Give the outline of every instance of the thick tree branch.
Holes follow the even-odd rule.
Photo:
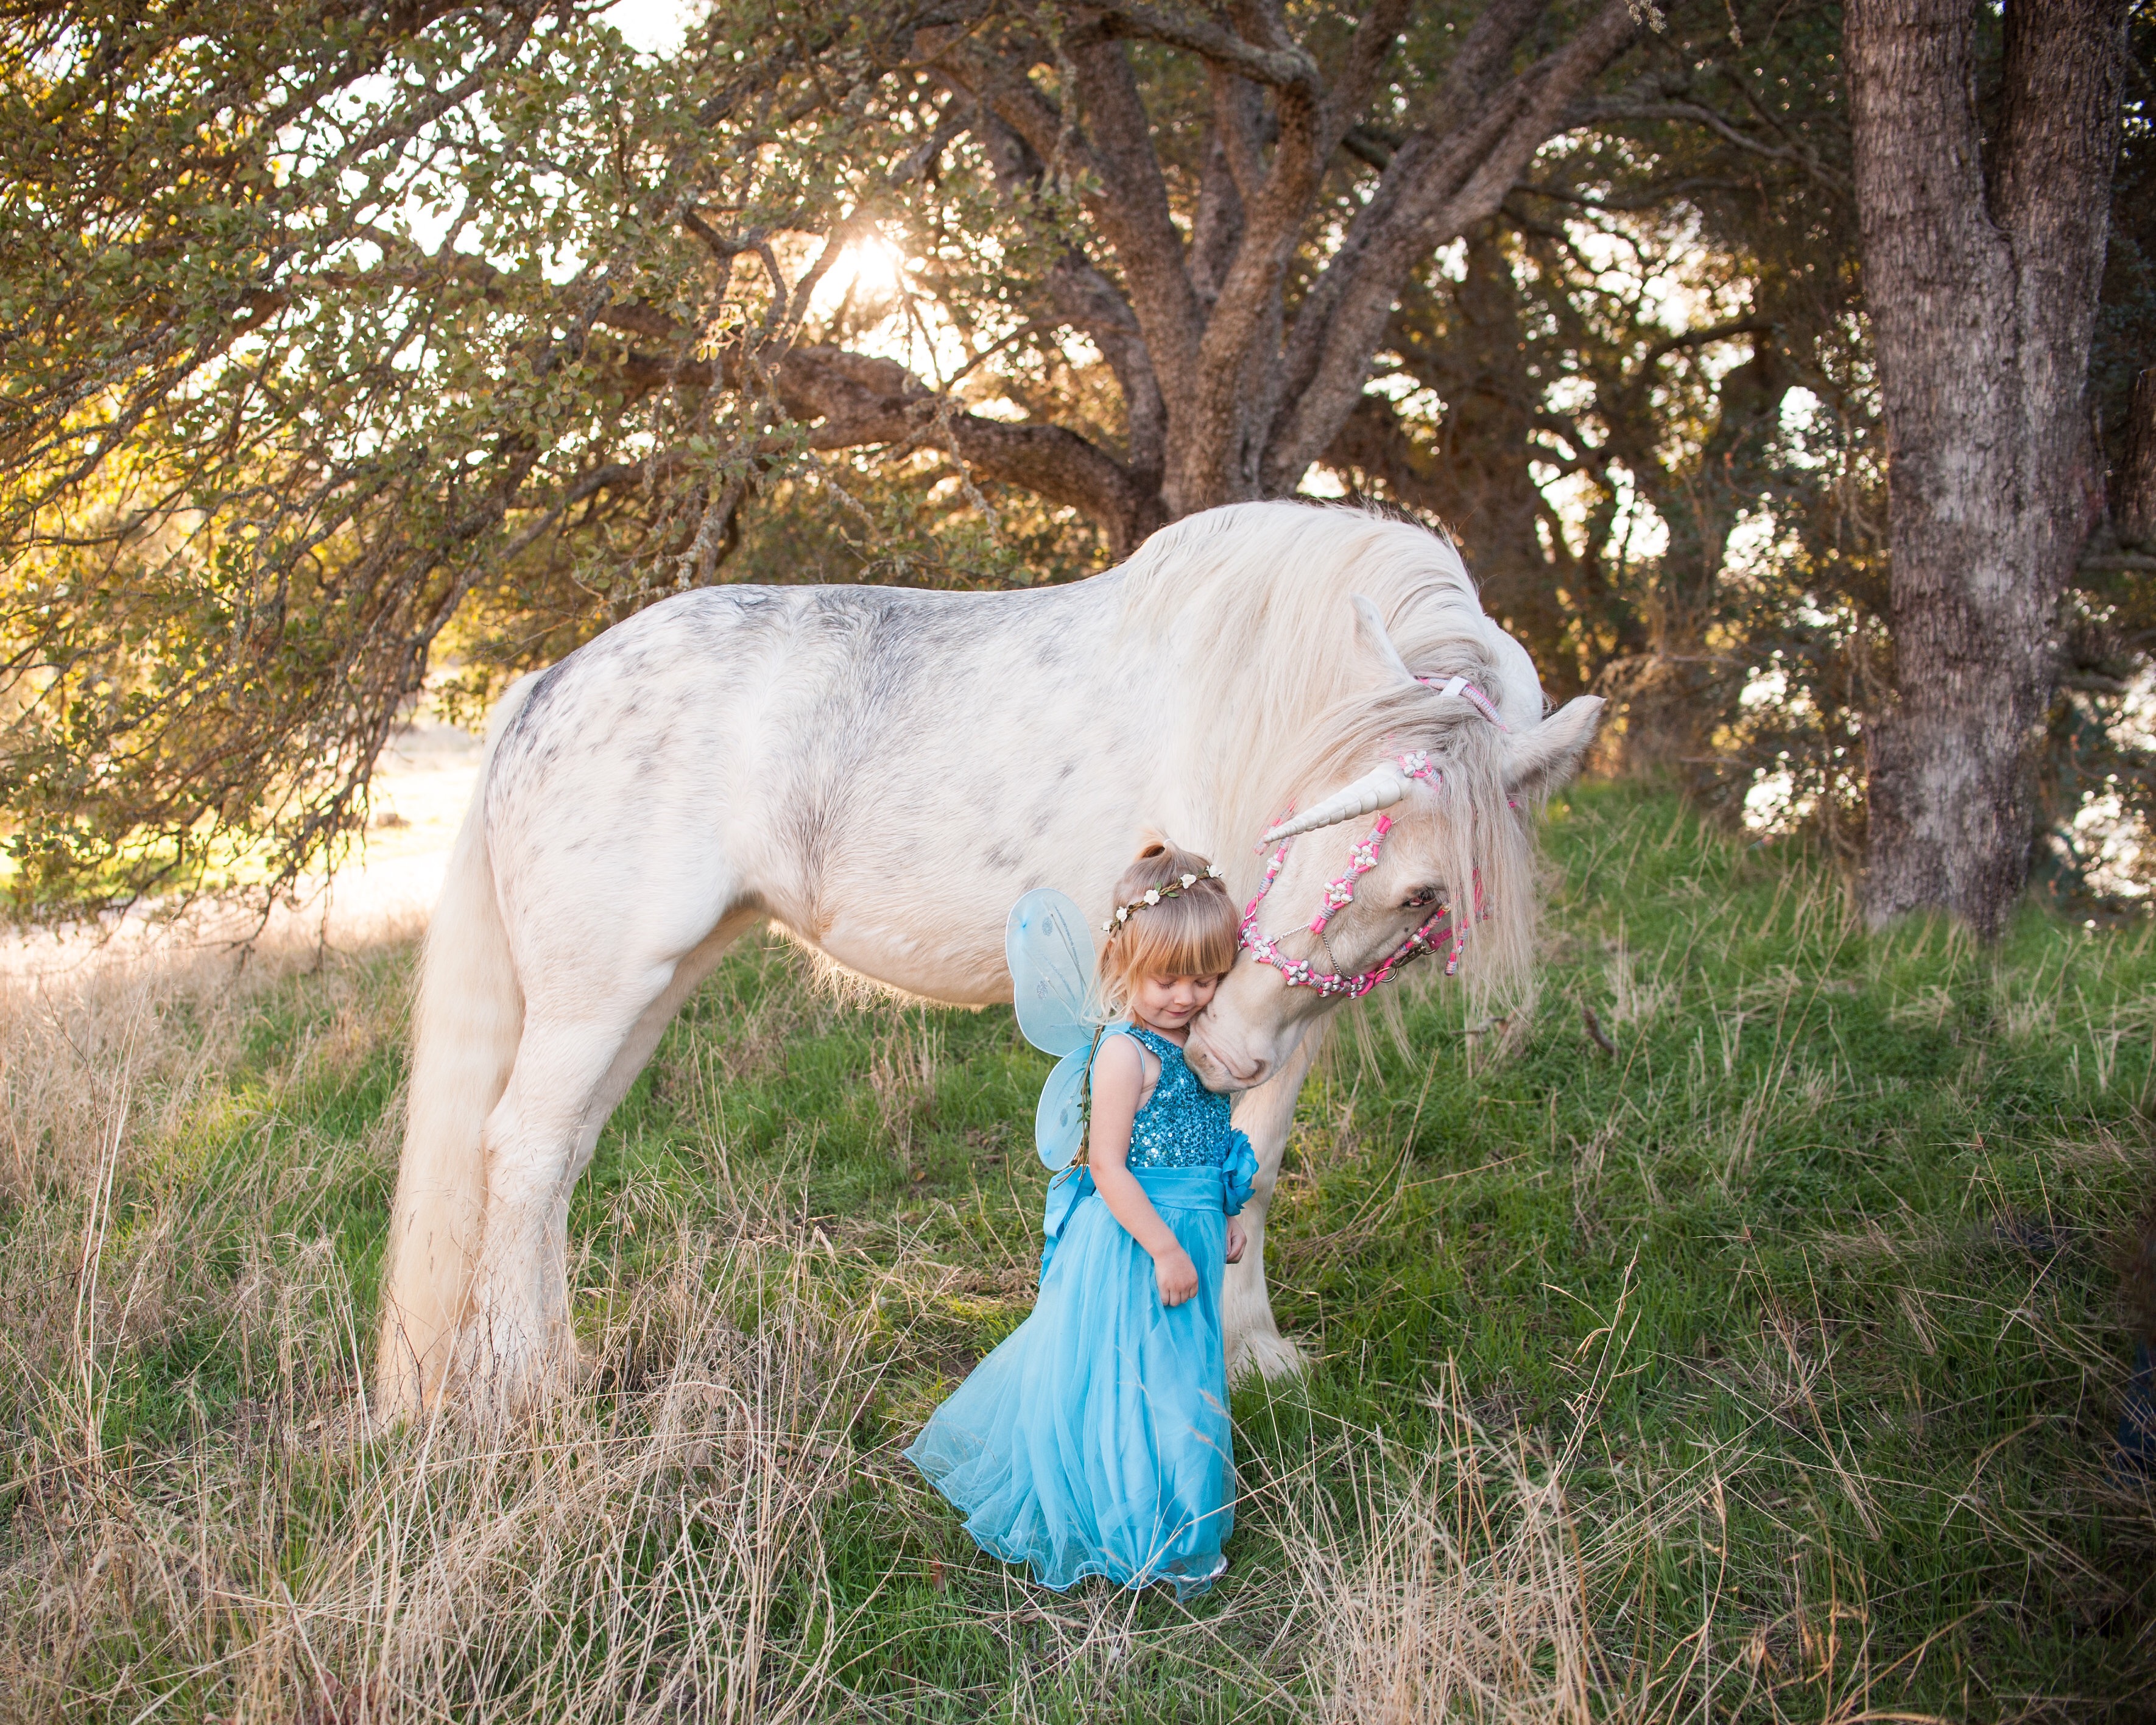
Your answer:
[[[1114,33],[1156,40],[1198,54],[1209,61],[1260,83],[1315,97],[1322,87],[1317,64],[1299,46],[1285,41],[1279,46],[1260,46],[1212,21],[1173,13],[1133,0],[1108,0],[1099,8],[1106,28]]]
[[[1189,246],[1189,268],[1199,300],[1209,313],[1217,299],[1219,287],[1241,240],[1245,223],[1244,202],[1229,142],[1229,127],[1240,123],[1240,116],[1231,113],[1224,118],[1222,107],[1254,88],[1245,80],[1215,72],[1213,103],[1201,163],[1200,187]]]
[[[1124,398],[1128,442],[1127,465],[1134,477],[1158,490],[1162,477],[1168,420],[1167,410],[1142,333],[1127,301],[1110,280],[1074,250],[1050,270],[1048,285],[1056,310],[1069,324],[1092,340],[1115,376]]]
[[[1060,426],[1005,423],[962,412],[896,362],[819,344],[793,348],[771,369],[778,399],[788,413],[808,424],[810,447],[831,450],[886,444],[942,447],[979,475],[1019,485],[1054,503],[1073,506],[1106,527],[1119,556],[1158,522],[1148,514],[1146,489],[1114,458],[1077,434]]]
[[[1431,249],[1493,213],[1578,94],[1629,43],[1636,27],[1627,0],[1609,0],[1563,49],[1537,61],[1442,136],[1420,129],[1404,142],[1330,264],[1306,295],[1289,339],[1281,380],[1284,400],[1294,403],[1270,441],[1263,471],[1267,491],[1287,491],[1327,446],[1354,406],[1402,285]],[[1525,33],[1528,0],[1506,0],[1484,14],[1460,52],[1462,62],[1502,64],[1498,38],[1503,29]],[[1445,87],[1467,86],[1466,69],[1455,64]]]
[[[1081,96],[1104,191],[1086,202],[1120,264],[1163,390],[1173,398],[1193,389],[1205,320],[1185,264],[1183,239],[1172,218],[1165,183],[1129,59],[1121,43],[1101,40],[1073,49]]]
[[[1471,113],[1487,99],[1486,93],[1500,86],[1517,53],[1548,11],[1548,0],[1492,0],[1477,17],[1448,66],[1441,87],[1426,95],[1422,105],[1408,120],[1410,131],[1433,132],[1458,129],[1450,117]]]
[[[1272,417],[1279,383],[1276,366],[1283,281],[1331,156],[1321,100],[1301,87],[1281,86],[1275,94],[1277,133],[1270,167],[1255,196],[1244,191],[1245,229],[1204,329],[1195,374],[1169,457],[1166,501],[1172,514],[1258,494],[1264,429]]]
[[[1344,297],[1388,238],[1416,220],[1417,201],[1434,185],[1441,189],[1443,140],[1474,130],[1479,116],[1486,130],[1491,102],[1486,92],[1546,7],[1548,0],[1498,0],[1477,18],[1449,69],[1443,89],[1448,100],[1436,107],[1404,138],[1393,141],[1378,186],[1356,218],[1335,255],[1306,291],[1286,345],[1281,388],[1282,400],[1294,402],[1308,388],[1323,359],[1327,332]],[[1276,437],[1266,462],[1269,489],[1289,489],[1276,481],[1288,466]],[[1298,432],[1297,444],[1311,439]],[[1341,418],[1353,405],[1342,403]]]
[[[1113,372],[1125,402],[1130,469],[1158,489],[1167,429],[1167,411],[1151,356],[1136,316],[1121,290],[1073,246],[1050,270],[1045,284],[1052,303],[1063,319],[1092,341]],[[976,130],[1000,192],[1017,205],[1038,197],[1045,172],[1043,162],[1025,139],[994,113],[983,106]]]
[[[1219,151],[1237,204],[1239,235],[1242,208],[1258,195],[1264,180],[1265,168],[1261,136],[1264,118],[1262,90],[1249,81],[1219,67],[1209,69],[1211,143]]]
[[[1770,321],[1753,317],[1742,317],[1687,330],[1661,337],[1649,347],[1626,387],[1628,393],[1645,392],[1653,386],[1655,367],[1671,353],[1708,345],[1740,335],[1765,335],[1774,329]]]
[[[1379,127],[1359,124],[1349,126],[1341,137],[1341,146],[1349,154],[1381,173],[1389,167],[1401,142],[1400,136]]]
[[[1078,434],[1062,427],[991,420],[964,411],[896,362],[825,344],[793,347],[768,359],[737,345],[723,357],[718,381],[730,389],[766,386],[785,412],[807,426],[809,447],[827,451],[887,444],[942,447],[982,476],[1024,487],[1052,502],[1074,506],[1105,527],[1119,556],[1159,524],[1157,473],[1127,466]],[[643,338],[658,351],[624,353],[615,367],[624,382],[638,393],[689,381],[682,360],[694,345],[694,332],[663,310],[637,300],[602,300],[583,313],[589,322]],[[1075,307],[1114,336],[1118,326],[1143,354],[1130,313],[1107,282],[1081,261],[1064,278]],[[643,462],[619,464],[582,480],[572,501],[654,470]],[[463,259],[459,269],[485,273],[490,266]]]
[[[1380,0],[1361,18],[1338,66],[1327,96],[1322,146],[1328,156],[1355,126],[1373,95],[1387,61],[1412,12],[1411,0]]]
[[[1149,126],[1125,52],[1118,42],[1075,32],[1065,44],[1095,137],[1070,133],[1060,114],[1014,60],[997,55],[969,36],[939,48],[933,62],[939,75],[976,97],[1008,131],[1010,141],[990,146],[1004,189],[1029,197],[1050,162],[1086,186],[1085,207],[1122,268],[1156,390],[1172,396],[1188,387],[1204,316],[1184,264],[1182,240],[1170,216],[1166,188],[1149,137]],[[1016,161],[1009,142],[1020,143],[1034,159],[1026,165]]]

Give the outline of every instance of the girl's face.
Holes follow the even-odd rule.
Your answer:
[[[1163,1029],[1182,1030],[1212,1001],[1220,979],[1215,975],[1199,976],[1146,977],[1137,978],[1130,999],[1132,1014],[1149,1025]]]

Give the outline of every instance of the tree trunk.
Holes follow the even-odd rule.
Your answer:
[[[1378,481],[1394,500],[1444,523],[1473,571],[1487,613],[1529,649],[1552,700],[1587,693],[1593,670],[1584,664],[1573,629],[1576,617],[1594,622],[1605,576],[1594,562],[1600,538],[1590,531],[1586,557],[1576,557],[1532,472],[1541,388],[1529,371],[1520,293],[1496,222],[1484,222],[1467,236],[1464,272],[1442,312],[1429,289],[1415,288],[1389,329],[1386,346],[1400,355],[1404,371],[1446,403],[1431,444],[1419,444],[1383,394],[1364,394],[1326,453],[1326,463],[1358,486]],[[1440,341],[1435,331],[1455,319],[1458,326]]]
[[[1977,0],[1849,0],[1844,26],[1866,298],[1878,359],[1888,440],[1893,698],[1871,737],[1866,911],[1875,923],[1913,908],[1943,907],[1994,937],[2025,883],[2030,828],[2028,762],[2052,687],[2059,601],[2091,522],[2093,470],[2085,392],[2118,133],[2127,0],[2008,0],[2002,100],[1989,151],[1979,133],[1973,49]]]
[[[1032,80],[1040,44],[940,24],[922,30],[915,49],[983,145],[1004,193],[1019,203],[1059,183],[1073,185],[1095,244],[1072,249],[1049,284],[1058,315],[1099,347],[1130,408],[1127,455],[1040,439],[1022,446],[1006,426],[960,412],[939,416],[940,439],[982,476],[1020,484],[1101,523],[1118,557],[1158,525],[1219,505],[1291,493],[1358,410],[1392,309],[1419,264],[1442,244],[1489,218],[1584,93],[1636,33],[1632,0],[1584,7],[1568,33],[1551,19],[1552,0],[1488,0],[1460,21],[1444,74],[1403,105],[1385,69],[1424,8],[1407,0],[1374,0],[1345,32],[1338,13],[1299,44],[1279,6],[1173,8],[1120,0],[1063,8],[1062,67],[1070,85],[1053,100]],[[1192,53],[1204,64],[1211,110],[1194,155],[1200,183],[1187,233],[1176,210],[1131,44],[1148,40]],[[924,411],[931,392],[895,375],[869,399],[860,361],[847,357],[848,418],[824,409],[829,446],[855,446]],[[1327,198],[1328,177],[1350,160],[1374,168],[1343,221]],[[1337,225],[1306,280],[1296,260]],[[1365,135],[1366,110],[1383,124]]]
[[[1765,458],[1793,379],[1768,329],[1747,322],[1718,326],[1694,336],[1745,333],[1754,344],[1750,359],[1726,375],[1717,393],[1715,417],[1697,450],[1672,458],[1662,454],[1653,393],[1662,379],[1657,362],[1676,339],[1659,344],[1623,387],[1601,392],[1598,402],[1609,428],[1609,447],[1630,470],[1642,495],[1666,525],[1668,535],[1645,607],[1650,642],[1618,689],[1624,697],[1623,762],[1628,772],[1671,772],[1695,789],[1709,782],[1716,766],[1712,731],[1727,700],[1720,690],[1743,670],[1717,649],[1713,636],[1731,537],[1745,508],[1756,505],[1774,483]]]
[[[2116,536],[2123,543],[2143,550],[2156,550],[2156,366],[2138,374],[2131,392],[2126,447],[2114,490],[2112,512]]]

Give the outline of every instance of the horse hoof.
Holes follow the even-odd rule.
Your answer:
[[[1230,1384],[1249,1381],[1254,1373],[1267,1382],[1277,1382],[1301,1376],[1306,1365],[1303,1354],[1293,1343],[1276,1333],[1250,1335],[1240,1339],[1228,1363]]]

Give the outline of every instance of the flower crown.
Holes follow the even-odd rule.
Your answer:
[[[1221,870],[1216,864],[1208,863],[1203,875],[1188,872],[1164,886],[1150,889],[1138,899],[1116,907],[1111,917],[1101,925],[1103,931],[1111,936],[1136,911],[1158,904],[1163,899],[1178,896],[1203,879],[1215,880],[1221,878]]]

